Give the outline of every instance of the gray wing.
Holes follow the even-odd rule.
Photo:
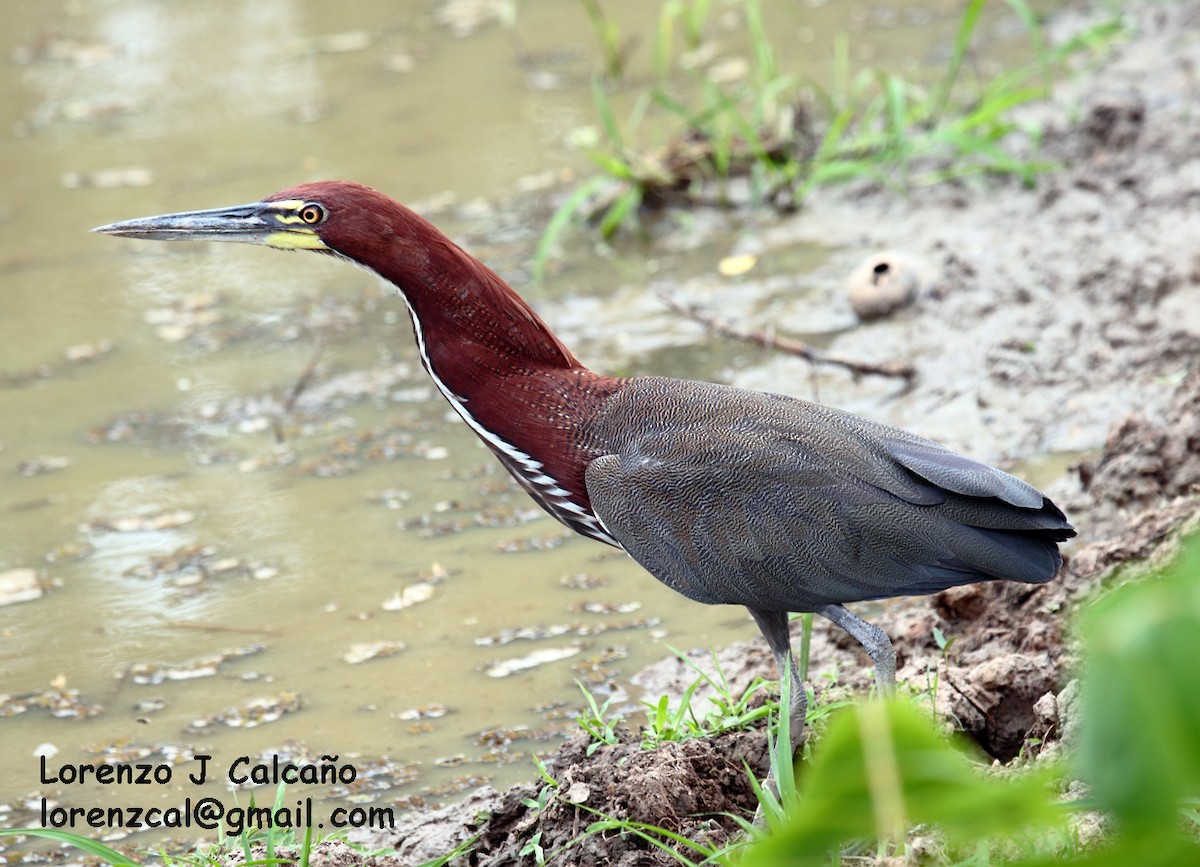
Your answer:
[[[1005,472],[950,451],[934,443],[904,433],[875,426],[893,435],[883,434],[880,439],[889,457],[928,484],[946,491],[974,498],[996,498],[1011,505],[1026,509],[1042,509],[1045,496],[1031,485]]]
[[[1037,583],[1053,577],[1061,564],[1055,542],[1074,534],[1061,513],[1035,489],[1009,475],[904,432],[804,401],[696,383],[647,377],[613,398],[596,428],[616,448],[589,463],[585,478],[591,506],[609,531],[634,558],[668,586],[698,601],[791,611],[814,610],[830,603],[933,592],[953,585],[1002,577]],[[618,424],[631,417],[642,419],[638,425]]]

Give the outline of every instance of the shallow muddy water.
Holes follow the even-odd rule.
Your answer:
[[[158,763],[209,753],[221,770],[243,755],[337,756],[361,770],[386,757],[391,763],[366,802],[437,796],[461,783],[529,775],[528,751],[573,723],[577,678],[624,703],[637,701],[627,676],[673,647],[707,646],[757,634],[743,610],[692,605],[658,584],[619,552],[577,537],[534,508],[464,425],[453,420],[419,365],[404,307],[372,278],[341,263],[251,249],[143,244],[87,235],[88,227],[134,216],[250,201],[286,185],[328,176],[363,181],[417,206],[520,288],[548,207],[522,191],[584,169],[586,158],[564,144],[578,126],[594,122],[588,79],[597,59],[584,14],[573,2],[521,4],[512,28],[485,17],[461,36],[440,13],[488,4],[263,2],[238,4],[117,1],[6,5],[0,111],[0,299],[0,573],[33,568],[45,595],[0,610],[0,764],[0,824],[34,824],[43,793],[70,805],[174,802],[197,793],[180,769],[169,786],[44,785],[37,755],[49,752],[48,767],[122,759]],[[668,312],[644,287],[708,275],[736,246],[736,231],[726,249],[623,249],[598,258],[576,241],[547,287],[526,293],[579,356],[600,369],[711,378],[765,359],[765,353],[714,341]],[[953,32],[954,4],[766,4],[784,69],[820,76],[830,60],[829,33],[849,31],[859,61],[937,64]],[[825,261],[821,246],[799,242],[760,266],[758,277],[794,276]],[[804,285],[786,281],[753,299],[716,285],[713,300],[758,315]],[[605,6],[627,31],[650,32],[655,9],[626,0]],[[596,334],[596,311],[603,307],[627,325]],[[289,413],[282,406],[310,364],[315,373]],[[646,35],[634,62],[649,65]]]

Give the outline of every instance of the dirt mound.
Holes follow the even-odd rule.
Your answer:
[[[678,864],[677,860],[641,836],[613,831],[579,837],[588,826],[602,817],[651,824],[696,840],[720,847],[739,831],[731,815],[752,815],[756,803],[745,768],[747,764],[761,777],[768,764],[761,732],[740,732],[717,738],[665,744],[646,752],[635,737],[614,746],[601,746],[588,756],[588,738],[579,735],[564,745],[552,764],[559,785],[548,805],[538,812],[523,802],[538,795],[538,786],[517,787],[505,793],[500,808],[485,824],[477,852],[483,863],[515,861],[532,835],[540,833],[539,842],[548,854],[566,847],[560,863],[633,865]]]
[[[1139,413],[1131,414],[1114,426],[1109,435],[1103,455],[1097,462],[1080,465],[1079,472],[1083,488],[1102,512],[1096,518],[1110,521],[1124,517],[1121,513],[1159,507],[1179,497],[1189,497],[1200,491],[1200,372],[1193,371],[1180,386],[1167,411],[1168,423],[1164,424]]]
[[[547,765],[558,787],[550,787],[543,781],[513,787],[502,794],[483,789],[462,804],[406,823],[386,844],[394,847],[402,863],[414,863],[443,854],[465,839],[478,833],[478,841],[463,864],[519,864],[528,853],[521,853],[534,839],[548,857],[559,851],[558,864],[609,864],[630,867],[637,865],[678,864],[677,860],[640,834],[616,831],[583,834],[592,823],[608,818],[652,825],[719,847],[740,832],[732,815],[752,816],[756,803],[746,770],[747,766],[761,779],[768,765],[765,739],[760,731],[738,732],[715,738],[666,743],[651,751],[642,749],[640,739],[627,730],[618,730],[619,744],[598,746],[589,754],[590,738],[581,734],[566,742]],[[484,811],[487,818],[475,820]]]

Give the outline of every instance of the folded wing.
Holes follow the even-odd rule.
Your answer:
[[[1056,543],[1075,534],[1061,512],[1036,489],[1010,475],[902,431],[799,400],[677,380],[645,378],[615,396],[593,433],[614,446],[587,466],[586,482],[592,507],[612,535],[650,572],[674,589],[698,601],[791,611],[815,610],[827,604],[935,592],[946,587],[983,580],[1008,579],[1036,583],[1051,579],[1062,565]],[[629,434],[617,422],[638,413],[645,421]]]

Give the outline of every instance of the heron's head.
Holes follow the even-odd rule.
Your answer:
[[[411,212],[369,187],[344,181],[321,181],[285,189],[254,203],[138,218],[97,227],[93,231],[110,235],[155,240],[196,241],[218,241],[257,244],[287,250],[303,249],[335,253],[361,261],[359,253],[397,231],[397,223],[416,217]]]

